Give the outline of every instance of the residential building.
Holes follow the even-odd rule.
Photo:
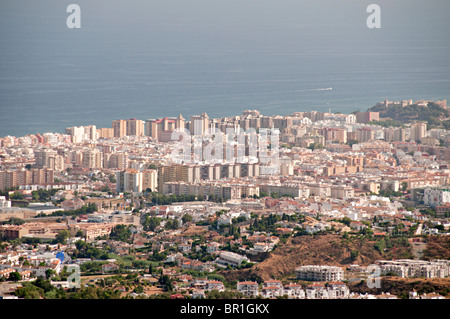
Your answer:
[[[309,281],[342,281],[344,278],[344,272],[342,268],[336,266],[314,265],[308,265],[306,266],[301,266],[295,269],[295,274],[296,272],[297,279]]]
[[[424,191],[423,199],[424,205],[431,206],[431,207],[442,206],[448,203],[450,203],[450,189],[444,188],[425,188]]]
[[[356,122],[358,123],[362,123],[366,124],[372,121],[379,121],[379,112],[371,112],[367,111],[369,112],[357,112],[356,115]]]
[[[410,130],[410,141],[414,141],[419,142],[422,138],[426,137],[427,128],[427,124],[423,122],[412,123]]]
[[[238,282],[237,285],[237,291],[245,296],[250,297],[254,297],[259,296],[259,284],[256,282],[249,281],[245,281],[243,282]]]
[[[225,266],[229,265],[235,267],[241,266],[243,262],[249,262],[250,260],[246,257],[232,252],[226,251],[221,251],[219,254],[218,258],[216,260],[216,264],[220,266]]]

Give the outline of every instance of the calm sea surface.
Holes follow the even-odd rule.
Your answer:
[[[210,117],[232,116],[250,108],[260,110],[263,115],[282,114],[312,110],[348,113],[357,110],[365,110],[381,100],[424,99],[450,99],[450,43],[448,33],[450,29],[450,1],[377,1],[381,8],[381,29],[368,29],[366,8],[370,1],[319,1],[321,5],[303,1],[199,1],[123,1],[113,6],[110,1],[73,1],[81,6],[81,29],[68,29],[66,25],[66,7],[72,2],[46,0],[40,1],[11,0],[0,3],[0,137],[49,132],[64,132],[65,127],[94,124],[100,127],[111,127],[111,120],[131,118],[147,119],[182,114],[187,120],[192,115],[207,112]]]

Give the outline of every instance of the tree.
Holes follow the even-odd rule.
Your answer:
[[[111,183],[116,183],[116,178],[114,174],[110,174],[108,178]]]
[[[341,221],[342,223],[348,226],[349,226],[352,221],[349,217],[344,217]]]
[[[374,246],[374,248],[378,250],[382,255],[386,245],[386,243],[384,239],[382,239],[378,241],[377,240]]]
[[[405,191],[406,191],[408,187],[408,183],[407,182],[403,182],[401,183],[402,187],[402,190]]]
[[[40,299],[44,294],[44,290],[31,284],[27,284],[22,287],[15,290],[13,294],[16,296],[20,298],[27,299]]]
[[[56,236],[56,242],[62,244],[66,244],[67,237],[68,239],[70,235],[70,232],[67,230],[62,230],[58,232]]]
[[[139,294],[144,292],[143,286],[141,285],[139,285],[135,288],[134,288],[133,292]]]
[[[153,274],[154,268],[152,263],[150,263],[149,266],[149,274]]]
[[[10,272],[8,280],[10,281],[14,281],[16,282],[22,279],[22,277],[19,272],[15,271],[11,273]]]
[[[119,224],[112,228],[110,235],[110,239],[126,242],[130,242],[132,233],[131,232],[130,226],[122,225],[124,224]]]
[[[24,199],[24,195],[21,192],[17,191],[15,192],[14,193],[14,194],[10,196],[10,199],[15,200],[22,200]]]
[[[311,144],[306,148],[313,150],[313,151],[317,149],[323,149],[324,146],[321,144],[315,142]]]
[[[350,254],[350,257],[352,261],[356,260],[356,259],[359,255],[359,251],[357,250],[352,250]]]
[[[190,222],[192,221],[192,216],[190,214],[187,214],[183,215],[182,219],[183,223]]]
[[[171,220],[170,218],[166,223],[164,227],[166,228],[164,229],[170,230],[174,230],[178,229],[179,225],[179,223],[177,219]]]
[[[161,219],[157,217],[149,217],[149,215],[147,214],[144,221],[143,226],[145,231],[153,231],[160,225],[161,221]]]
[[[45,272],[46,278],[49,279],[51,278],[54,273],[55,272],[51,269],[47,269]]]
[[[15,217],[13,217],[9,219],[8,224],[13,225],[21,225],[25,223],[26,222],[22,219]]]
[[[171,278],[167,275],[163,275],[159,278],[159,282],[160,284],[165,286],[167,291],[172,291],[173,289],[173,283]]]
[[[346,145],[353,146],[354,144],[358,144],[359,142],[360,141],[353,139],[351,139],[347,141],[346,144]]]

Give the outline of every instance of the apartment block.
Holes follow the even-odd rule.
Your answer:
[[[320,265],[319,266],[313,265],[309,265],[305,266],[301,266],[294,270],[296,274],[298,280],[315,281],[344,281],[344,272],[341,267]]]

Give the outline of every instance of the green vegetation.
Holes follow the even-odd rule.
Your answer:
[[[164,229],[171,230],[169,229],[173,230],[178,229],[179,225],[178,220],[174,219],[168,219],[164,225]]]
[[[313,151],[317,149],[322,149],[325,147],[321,144],[315,143],[310,144],[307,148],[313,150]]]
[[[256,218],[249,228],[249,230],[254,231],[263,231],[270,232],[274,233],[275,232],[277,227],[276,227],[275,223],[281,220],[282,218],[281,216],[273,214],[268,215],[270,216],[260,218],[260,219]]]
[[[54,189],[48,190],[40,189],[36,191],[32,191],[32,200],[35,201],[39,201],[43,202],[50,201],[52,196],[53,196],[61,189]]]
[[[379,196],[388,197],[400,197],[404,196],[404,195],[403,191],[399,191],[385,190],[380,190],[378,194]]]
[[[102,249],[95,247],[90,243],[80,240],[78,240],[75,244],[76,248],[72,253],[72,257],[75,258],[79,258],[104,259],[108,259],[108,255],[109,249],[106,247]]]
[[[56,236],[56,242],[62,244],[66,244],[66,240],[70,237],[70,232],[67,230],[60,230]]]
[[[400,121],[395,120],[391,119],[384,119],[386,120],[374,121],[370,121],[368,124],[378,125],[384,127],[396,127],[405,128],[405,124]]]
[[[355,145],[353,144],[358,144],[359,142],[358,140],[354,139],[350,139],[344,144],[351,146]]]
[[[374,248],[379,251],[383,258],[393,258],[395,252],[395,258],[402,259],[408,259],[413,258],[411,249],[411,245],[408,241],[408,238],[404,236],[385,236],[385,237],[376,241],[374,245]]]
[[[150,216],[149,214],[145,214],[145,219],[143,223],[143,227],[145,231],[155,231],[156,227],[158,227],[161,223],[161,218],[153,216]]]
[[[8,221],[4,221],[0,222],[0,224],[19,225],[21,225],[25,223],[26,222],[22,219],[15,217],[11,217]]]
[[[113,227],[110,234],[110,239],[124,242],[129,243],[133,242],[132,241],[132,233],[131,228],[134,226],[130,225],[126,225],[120,224]]]
[[[169,205],[175,202],[182,202],[197,201],[201,201],[205,199],[201,196],[191,195],[175,195],[173,194],[169,195],[165,195],[157,193],[151,193],[151,202],[157,205]]]
[[[20,192],[19,191],[15,191],[13,195],[10,196],[10,200],[22,200],[24,199],[24,195]]]
[[[385,122],[386,124],[405,123],[416,121],[426,121],[430,128],[443,127],[442,120],[448,118],[449,114],[447,109],[442,108],[438,105],[430,101],[427,106],[420,106],[415,104],[403,107],[399,105],[395,105],[387,107],[381,104],[372,107],[367,111],[380,112],[380,118],[384,118],[381,122]]]
[[[58,216],[74,216],[85,215],[90,214],[96,211],[97,211],[97,207],[95,204],[91,203],[87,205],[85,205],[80,209],[64,211],[63,210],[54,212],[48,215],[43,213],[36,215],[36,217]]]

